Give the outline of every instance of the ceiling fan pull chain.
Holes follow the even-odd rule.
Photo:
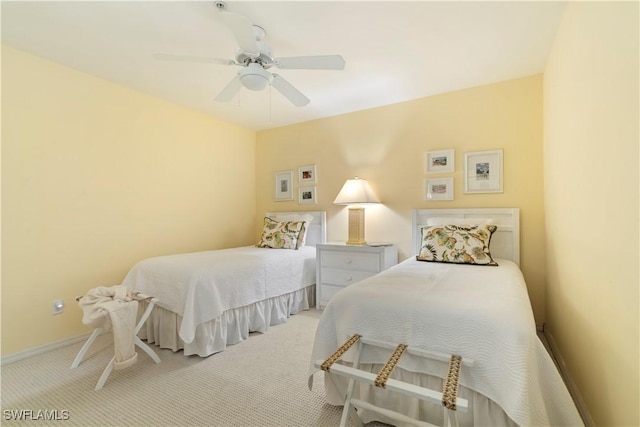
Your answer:
[[[268,121],[271,122],[272,122],[272,88],[270,84],[268,91],[268,102],[269,106],[268,109]]]

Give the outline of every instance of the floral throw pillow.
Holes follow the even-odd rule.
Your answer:
[[[277,214],[270,219],[281,222],[293,221],[294,222],[304,221],[305,223],[299,235],[298,240],[298,249],[306,245],[307,231],[310,225],[314,218],[311,214],[292,214]]]
[[[285,249],[298,249],[300,242],[299,236],[301,232],[304,232],[305,226],[305,221],[293,221],[279,222],[265,216],[262,235],[260,240],[256,246],[264,248]]]
[[[497,266],[490,253],[489,248],[490,240],[497,227],[493,225],[483,224],[485,225],[444,225],[425,227],[421,228],[422,238],[421,250],[416,259],[422,261],[469,264]]]

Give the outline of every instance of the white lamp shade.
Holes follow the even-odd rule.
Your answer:
[[[379,199],[376,196],[366,180],[357,177],[354,179],[350,179],[346,181],[339,193],[335,199],[333,204],[343,205],[380,203]]]
[[[245,88],[255,91],[259,91],[264,89],[272,83],[273,79],[273,75],[269,72],[263,69],[261,65],[256,63],[251,63],[239,72],[241,82]]]

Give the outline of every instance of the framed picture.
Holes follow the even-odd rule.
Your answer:
[[[503,149],[495,150],[465,153],[465,174],[464,193],[503,193]]]
[[[299,190],[299,204],[315,204],[316,202],[316,187],[314,186],[312,187],[300,187]]]
[[[451,178],[426,179],[425,192],[425,200],[429,201],[452,200],[454,199],[454,178],[450,177]]]
[[[285,201],[294,199],[293,194],[293,171],[284,171],[275,173],[275,201]]]
[[[432,173],[453,172],[455,165],[454,153],[454,149],[450,149],[448,150],[432,151],[425,153],[425,173]]]
[[[304,166],[299,168],[299,182],[301,185],[308,184],[312,184],[316,183],[316,167],[314,164],[309,166]]]

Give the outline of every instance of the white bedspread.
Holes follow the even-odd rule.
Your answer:
[[[456,354],[474,361],[474,367],[462,369],[461,384],[486,396],[501,406],[508,416],[519,425],[530,426],[553,425],[583,425],[578,412],[554,364],[536,334],[535,324],[524,280],[517,265],[508,260],[498,260],[499,267],[445,264],[421,262],[411,258],[378,275],[345,288],[333,297],[323,312],[316,334],[312,356],[310,374],[316,371],[313,361],[326,359],[349,337],[356,333],[363,336],[449,354]],[[403,356],[398,366],[413,372],[421,372],[442,377],[447,366],[426,365],[418,360]],[[361,363],[385,363],[390,354],[376,351],[362,354]],[[351,350],[342,358],[350,362]]]
[[[248,305],[269,298],[295,291],[311,285],[315,283],[315,247],[304,246],[298,250],[286,250],[262,248],[249,246],[237,248],[155,257],[138,262],[129,272],[121,285],[159,298],[158,305],[183,317],[179,330],[179,336],[186,343],[192,342],[195,336],[196,326],[220,316],[224,311]]]

